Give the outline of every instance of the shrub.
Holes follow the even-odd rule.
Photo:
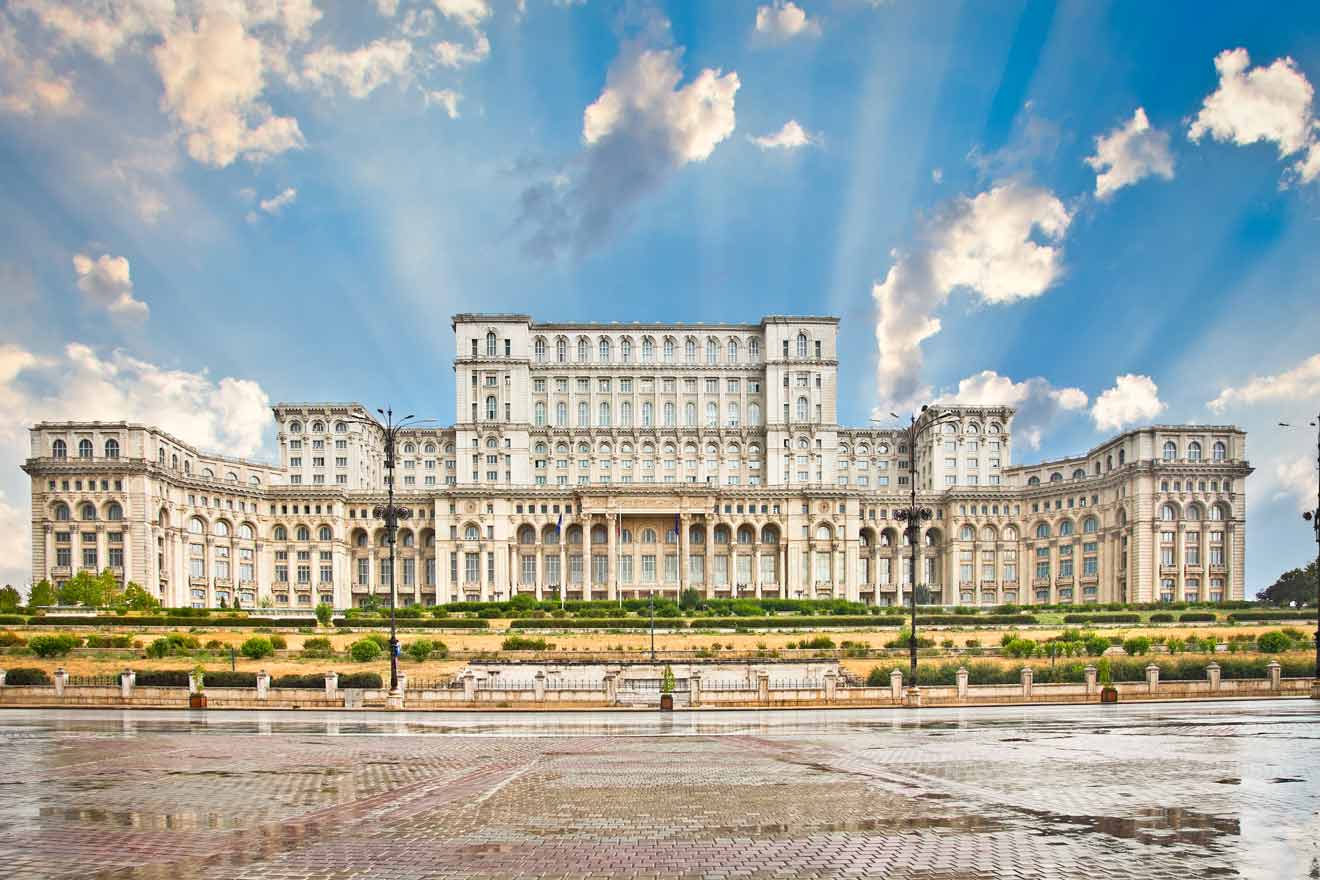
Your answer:
[[[145,670],[136,672],[135,680],[136,686],[149,687],[187,687],[189,683],[189,672],[185,670]]]
[[[825,635],[820,635],[800,642],[799,647],[805,649],[825,650],[836,648],[835,642],[829,637]]]
[[[552,645],[548,644],[544,638],[534,638],[517,635],[511,635],[502,640],[502,650],[509,651],[528,650],[543,651],[551,649]]]
[[[271,682],[271,687],[282,688],[323,689],[325,684],[325,675],[317,673],[308,674],[290,674],[274,677]]]
[[[1286,609],[1279,609],[1271,611],[1249,611],[1235,612],[1227,616],[1228,620],[1234,622],[1251,622],[1281,620],[1314,620],[1316,616],[1315,611],[1297,611]]]
[[[1003,646],[1004,653],[1008,656],[1016,658],[1028,658],[1034,655],[1037,650],[1037,645],[1034,640],[1019,638],[1015,638],[1007,644]]]
[[[1093,635],[1084,640],[1084,646],[1086,653],[1091,656],[1102,656],[1109,646],[1109,640],[1103,637]]]
[[[210,650],[221,650],[225,647],[223,642],[218,639],[209,639],[204,645],[205,649]]]
[[[287,649],[287,639],[282,635],[271,635],[270,640],[272,647],[276,650],[283,650]]]
[[[1151,646],[1151,642],[1149,638],[1142,636],[1127,638],[1122,645],[1126,653],[1131,656],[1140,656],[1149,652]]]
[[[1067,624],[1118,623],[1141,623],[1141,615],[1136,613],[1095,613],[1093,614],[1066,614],[1063,621]]]
[[[1260,635],[1257,639],[1257,646],[1260,651],[1267,653],[1278,653],[1286,650],[1290,647],[1291,641],[1283,632],[1268,632]]]
[[[369,638],[365,638],[353,643],[350,649],[350,655],[355,662],[368,662],[379,658],[382,653],[382,649],[380,645],[376,640]]]
[[[909,648],[912,640],[911,631],[904,629],[900,633],[896,638],[886,643],[886,648],[892,649],[905,648]],[[916,642],[918,648],[927,648],[934,646],[934,640],[929,638],[918,636]]]
[[[90,648],[132,648],[132,640],[130,636],[126,635],[101,635],[91,634],[86,637],[86,646]]]
[[[1178,621],[1183,623],[1190,622],[1214,622],[1216,619],[1216,615],[1208,612],[1185,612],[1178,615]]]
[[[1178,654],[1186,649],[1186,643],[1183,639],[1177,638],[1171,638],[1167,640],[1167,647],[1170,654]]]
[[[26,645],[26,640],[17,634],[10,631],[0,632],[0,647],[20,647]]]
[[[1173,613],[1161,612],[1151,614],[1148,620],[1152,623],[1165,623],[1172,622],[1174,618]]]
[[[252,636],[242,644],[240,651],[246,657],[256,660],[271,656],[274,652],[274,647],[270,638],[263,636]]]
[[[302,656],[306,658],[321,658],[333,656],[333,648],[330,639],[325,637],[313,637],[305,640],[303,644]]]
[[[53,683],[46,672],[40,669],[21,667],[6,671],[6,686],[49,686]]]
[[[378,689],[382,687],[382,679],[378,673],[370,672],[356,672],[352,673],[341,673],[338,677],[338,687],[345,688]]]
[[[207,671],[204,675],[204,683],[207,688],[256,688],[256,673],[221,670],[219,671]]]
[[[866,680],[867,687],[884,687],[889,685],[889,673],[883,670],[879,667],[873,667],[868,674]]]
[[[74,648],[82,644],[81,638],[66,634],[58,634],[54,635],[41,635],[33,636],[28,642],[28,648],[39,657],[46,658],[66,655]]]
[[[420,639],[409,644],[405,651],[410,657],[418,662],[423,662],[428,659],[433,649],[433,644],[430,640]]]
[[[388,652],[389,648],[389,637],[384,633],[376,632],[365,635],[365,639],[375,642],[383,652]]]
[[[329,626],[332,621],[333,615],[333,607],[326,603],[319,603],[315,609],[315,615],[320,625],[325,626]]]

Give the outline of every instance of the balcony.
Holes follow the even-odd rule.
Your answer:
[[[70,577],[72,573],[70,566],[54,566],[51,570],[52,577]]]

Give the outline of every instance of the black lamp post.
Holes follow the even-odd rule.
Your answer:
[[[911,687],[915,689],[918,685],[918,648],[917,599],[919,572],[919,546],[923,522],[929,521],[934,516],[930,508],[919,506],[917,502],[917,483],[918,479],[916,459],[917,444],[922,434],[931,427],[946,420],[955,414],[947,411],[930,413],[928,406],[923,405],[919,415],[911,415],[909,425],[901,430],[908,446],[909,464],[910,502],[908,508],[898,510],[895,516],[905,523],[905,534],[910,542],[912,567],[910,600],[911,623],[909,650]],[[891,412],[892,418],[900,418]]]
[[[1320,484],[1318,484],[1316,509],[1312,511],[1307,511],[1302,514],[1303,519],[1312,524],[1317,544],[1316,576],[1317,580],[1317,615],[1314,674],[1311,698],[1320,699]],[[1316,420],[1309,422],[1310,426],[1317,428],[1317,468],[1320,475],[1320,415]],[[1282,422],[1278,424],[1283,427],[1295,427],[1289,423]]]

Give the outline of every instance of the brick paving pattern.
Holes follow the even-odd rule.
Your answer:
[[[1253,703],[970,710],[644,714],[410,715],[405,719],[341,713],[0,712],[0,860],[9,876],[27,878],[187,878],[325,880],[356,878],[710,878],[1057,878],[1320,877],[1320,704],[1298,700]]]

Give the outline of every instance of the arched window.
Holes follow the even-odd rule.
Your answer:
[[[57,521],[66,522],[70,520],[70,510],[67,504],[60,502],[54,506],[53,510],[54,516]]]
[[[93,445],[90,440],[84,438],[79,442],[78,451],[78,457],[81,459],[91,459],[93,456]]]
[[[581,527],[577,525],[573,525],[568,528],[567,533],[567,543],[571,545],[580,545],[582,542],[582,531]]]
[[[277,525],[274,529],[272,535],[273,540],[280,541],[286,541],[288,536],[286,527],[282,525]]]
[[[322,525],[318,531],[318,540],[324,542],[328,542],[333,540],[333,532],[331,527],[327,525]]]
[[[975,537],[975,531],[973,526],[969,524],[965,524],[960,528],[959,539],[965,541],[972,541]]]
[[[577,360],[581,363],[586,363],[590,361],[590,341],[583,337],[578,340],[577,349]]]
[[[654,362],[655,356],[655,350],[654,341],[650,336],[642,338],[642,362],[647,363]]]
[[[760,405],[751,402],[748,406],[748,424],[751,426],[759,426],[761,423],[761,414]]]
[[[1190,521],[1199,521],[1202,519],[1200,506],[1196,504],[1190,504],[1186,510],[1186,519]]]
[[[537,337],[534,343],[534,356],[537,363],[544,363],[546,359],[546,344],[545,339],[541,337]]]
[[[625,337],[620,343],[620,354],[622,363],[631,363],[633,354],[633,344],[630,338]]]
[[[799,333],[796,342],[796,353],[798,358],[806,358],[807,354],[807,338],[805,333]]]
[[[563,363],[567,362],[567,340],[561,337],[556,342],[556,359],[558,363]]]
[[[415,546],[415,539],[411,530],[407,530],[405,529],[400,532],[399,540],[401,545],[405,547],[411,547]]]
[[[610,404],[607,400],[599,403],[598,422],[598,427],[610,427],[611,423],[611,413]]]
[[[477,541],[480,537],[478,527],[474,524],[466,524],[464,531],[464,541]]]
[[[651,427],[653,424],[653,404],[648,401],[642,403],[641,414],[641,423],[642,427]]]
[[[302,432],[302,423],[296,420],[289,423],[289,432],[292,433],[297,434]]]
[[[1036,537],[1040,539],[1050,538],[1050,526],[1046,523],[1039,523],[1036,529]]]
[[[1065,519],[1060,523],[1058,532],[1060,537],[1068,537],[1074,535],[1074,525],[1071,520]]]
[[[708,338],[706,345],[706,355],[708,364],[714,364],[718,363],[720,346],[717,340],[713,338]]]
[[[674,427],[676,420],[676,412],[674,402],[666,402],[664,405],[664,427]]]
[[[1226,459],[1226,452],[1227,454],[1226,444],[1221,441],[1216,441],[1212,448],[1212,459],[1215,461],[1222,461]]]
[[[177,470],[179,466],[179,459],[177,454],[171,454],[171,469]]]
[[[490,395],[486,397],[486,420],[491,421],[496,420],[498,412],[497,400],[495,396]]]
[[[496,335],[493,331],[489,331],[486,335],[486,353],[487,357],[495,357],[498,353],[498,340]]]
[[[1063,478],[1061,473],[1057,472],[1055,472],[1050,475],[1049,481],[1052,483],[1055,482],[1061,482]]]
[[[1215,504],[1210,508],[1209,517],[1211,521],[1222,521],[1227,518],[1225,506],[1221,504]]]
[[[1197,461],[1201,460],[1202,449],[1201,444],[1197,441],[1192,441],[1188,444],[1187,453],[1187,457],[1189,461]]]
[[[360,530],[355,533],[354,540],[355,546],[364,548],[368,546],[368,542],[369,540],[367,534],[363,531]]]
[[[730,401],[727,406],[727,427],[739,427],[741,421],[739,404],[735,401]]]
[[[222,519],[215,522],[213,529],[214,536],[221,537],[228,537],[230,534],[230,528],[228,523]]]
[[[238,533],[239,538],[245,540],[254,540],[255,536],[255,531],[252,525],[248,523],[244,523],[240,525]]]
[[[558,402],[556,405],[556,427],[567,427],[567,404],[563,402]]]
[[[1038,476],[1034,475],[1028,478],[1027,485],[1030,486],[1040,486],[1040,480]]]
[[[534,424],[538,427],[544,426],[546,421],[546,404],[542,401],[537,401],[534,407]]]
[[[696,363],[697,359],[697,347],[695,339],[689,337],[685,342],[685,359],[688,364]]]
[[[1016,541],[1018,536],[1016,527],[1009,525],[1003,529],[1003,540],[1007,542]]]
[[[1118,453],[1118,462],[1119,466],[1124,465],[1125,461],[1125,450],[1120,449]]]
[[[238,483],[238,477],[236,473],[231,471],[226,473],[226,482],[233,483]]]
[[[623,427],[631,427],[633,420],[633,409],[631,401],[625,400],[621,402],[620,413],[620,425]]]
[[[641,534],[641,544],[655,544],[657,540],[657,534],[655,530],[651,528],[644,528]]]
[[[580,401],[578,405],[577,422],[577,427],[589,427],[589,404],[585,401]]]
[[[980,535],[982,541],[991,543],[995,542],[997,537],[995,527],[987,525],[982,528]]]
[[[93,521],[97,519],[96,509],[94,505],[90,503],[85,503],[80,506],[80,519],[86,521]]]
[[[300,542],[306,542],[310,540],[310,529],[306,526],[298,526],[295,532],[296,540]]]
[[[123,513],[122,506],[116,502],[112,502],[107,506],[106,513],[106,519],[110,521],[122,521],[123,517]]]
[[[1170,440],[1165,442],[1163,446],[1163,459],[1167,461],[1175,460],[1177,456],[1177,447],[1175,442]]]
[[[694,525],[689,528],[689,544],[694,545],[704,545],[705,541],[705,531],[703,527],[699,525]]]
[[[116,439],[112,438],[106,440],[104,445],[105,455],[106,459],[117,459],[119,456],[119,444]]]
[[[347,433],[347,424],[342,421],[337,421],[334,425],[334,432],[338,434],[342,434]]]
[[[190,519],[188,525],[188,533],[194,535],[205,535],[205,523],[199,518],[193,517],[195,518]]]
[[[1080,480],[1085,479],[1086,475],[1084,469],[1079,468],[1074,470],[1072,477],[1073,480]]]
[[[52,443],[51,451],[52,458],[62,460],[67,458],[67,447],[65,441],[57,438]],[[163,459],[164,451],[161,449],[162,463]]]
[[[809,400],[805,397],[799,397],[796,404],[796,420],[800,422],[806,422],[809,417]]]
[[[719,427],[718,407],[716,403],[712,401],[708,401],[706,405],[705,419],[706,427]]]
[[[674,361],[675,351],[675,344],[673,338],[665,338],[663,344],[663,359],[665,363],[671,363]]]
[[[749,359],[754,362],[760,359],[760,343],[758,338],[751,338],[748,343],[748,351]]]
[[[744,525],[739,527],[737,534],[737,543],[740,545],[749,545],[755,543],[755,531],[751,525]]]
[[[1160,510],[1160,520],[1168,522],[1177,521],[1177,509],[1171,504],[1165,503]]]
[[[827,524],[822,523],[818,525],[815,531],[815,538],[818,540],[825,540],[827,541],[832,539],[832,528]]]
[[[609,363],[611,360],[611,348],[610,341],[606,338],[602,338],[599,343],[599,358],[601,363]]]
[[[761,543],[774,545],[779,543],[779,531],[774,527],[766,524],[761,531]]]
[[[713,529],[712,538],[715,545],[727,545],[730,541],[730,535],[728,527],[723,525],[718,525]]]
[[[1082,528],[1084,534],[1092,534],[1097,532],[1099,523],[1097,518],[1093,516],[1089,516],[1084,519]]]

